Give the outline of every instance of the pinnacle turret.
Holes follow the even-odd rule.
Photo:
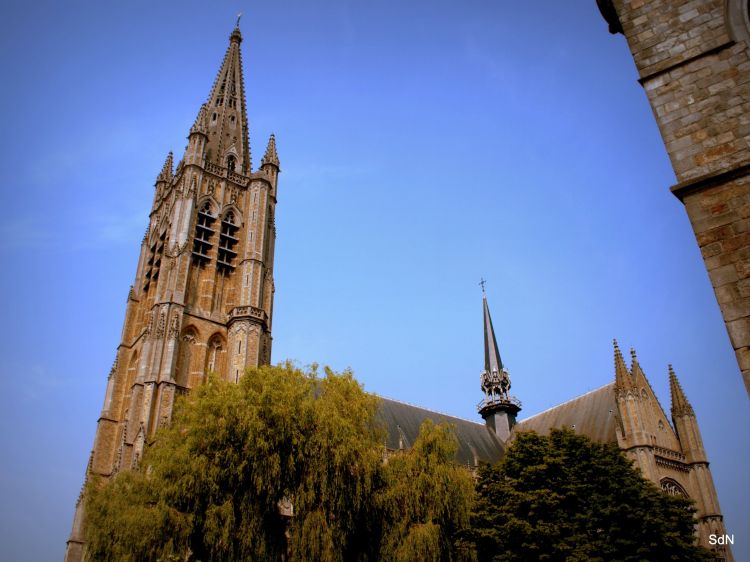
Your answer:
[[[671,399],[671,407],[672,417],[676,418],[683,415],[689,415],[694,416],[694,412],[690,403],[687,399],[676,375],[671,364],[668,366],[669,372],[670,389]]]
[[[167,156],[164,164],[157,178],[157,182],[162,182],[160,181],[168,182],[172,180],[173,176],[173,154],[171,150]]]
[[[631,347],[630,351],[631,359],[631,371],[632,379],[631,379],[636,386],[642,387],[648,384],[645,374],[642,369],[638,361],[635,349]]]
[[[191,135],[196,133],[201,134],[208,136],[208,126],[207,105],[206,103],[202,104],[195,121],[193,125],[190,130]]]
[[[613,340],[614,352],[615,380],[615,385],[617,389],[624,390],[629,389],[633,387],[632,378],[628,370],[619,347],[617,340]]]
[[[261,167],[267,165],[274,165],[279,168],[279,160],[276,147],[275,135],[271,132],[267,146],[266,150],[261,163]]]

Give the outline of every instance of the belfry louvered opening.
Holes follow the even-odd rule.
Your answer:
[[[239,240],[236,236],[239,227],[236,223],[236,219],[233,212],[229,210],[224,217],[221,224],[221,230],[219,242],[217,265],[220,272],[227,273],[235,268],[234,263],[237,253],[234,249]]]
[[[211,205],[207,200],[199,209],[197,217],[192,253],[194,262],[202,266],[206,264],[211,259],[209,257],[212,246],[211,240],[215,232],[212,226],[216,219],[211,212]]]
[[[152,282],[156,282],[158,280],[166,236],[166,231],[164,231],[153,243],[150,248],[150,254],[146,269],[144,287],[144,291],[148,290]]]

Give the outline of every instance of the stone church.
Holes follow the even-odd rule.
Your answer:
[[[186,150],[175,169],[171,152],[157,177],[148,228],[143,239],[134,283],[129,292],[122,336],[108,382],[86,475],[109,477],[137,466],[145,447],[161,425],[169,423],[176,397],[201,384],[209,371],[235,383],[247,368],[271,363],[274,278],[275,213],[280,165],[273,134],[257,169],[252,167],[241,53],[242,34],[236,27],[206,103],[202,105],[190,130]],[[613,379],[602,387],[518,422],[521,403],[510,395],[511,381],[500,355],[485,294],[483,301],[485,364],[479,381],[484,397],[477,409],[485,423],[460,419],[393,400],[382,399],[379,416],[387,429],[387,448],[393,451],[411,447],[424,419],[454,424],[459,442],[458,461],[470,467],[499,460],[518,431],[533,430],[545,434],[553,427],[567,427],[601,442],[617,443],[647,478],[667,492],[693,498],[698,509],[696,527],[700,543],[708,546],[708,534],[725,534],[721,512],[695,414],[670,367],[671,423],[634,355],[629,368],[615,342]],[[79,497],[66,553],[66,561],[84,559],[84,503]],[[729,550],[713,546],[718,560],[733,560]]]

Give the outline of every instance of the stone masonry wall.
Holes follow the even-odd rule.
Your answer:
[[[746,0],[616,0],[599,3],[603,13],[614,8],[618,22],[605,15],[613,32],[619,25],[627,40],[678,180],[672,191],[684,203],[705,262],[747,389],[750,394],[750,46]]]

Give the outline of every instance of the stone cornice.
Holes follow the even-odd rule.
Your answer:
[[[681,182],[671,187],[670,190],[677,198],[684,202],[685,197],[692,194],[714,186],[723,184],[744,176],[750,175],[750,163],[744,163],[724,171],[711,173]]]

